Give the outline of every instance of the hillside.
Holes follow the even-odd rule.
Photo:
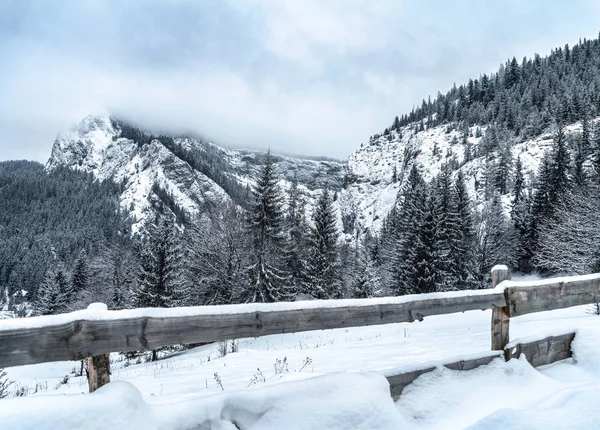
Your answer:
[[[44,166],[38,163],[23,161],[0,162],[0,261],[0,311],[9,302],[35,299],[37,287],[50,269],[55,269],[60,263],[70,267],[82,251],[94,256],[104,245],[129,238],[129,227],[126,217],[119,210],[119,186],[112,182],[97,182],[92,175],[58,166],[50,175],[45,173]],[[24,298],[22,291],[27,293]]]
[[[106,116],[87,116],[78,126],[58,135],[45,168],[50,171],[62,166],[92,174],[101,181],[111,180],[122,185],[121,206],[133,219],[133,232],[139,231],[147,220],[152,220],[158,206],[162,203],[171,211],[192,218],[208,207],[220,206],[230,201],[243,205],[248,201],[250,192],[249,187],[254,184],[264,155],[253,151],[225,149],[214,144],[194,137],[155,136],[125,122]],[[323,188],[341,190],[345,171],[344,163],[295,158],[275,155],[274,160],[276,167],[282,176],[281,185],[286,190],[295,177],[310,202]]]

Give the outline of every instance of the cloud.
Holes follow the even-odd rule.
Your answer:
[[[509,57],[545,53],[555,46],[596,35],[600,8],[592,1],[580,1],[568,7],[562,2],[534,0],[526,4],[509,0],[502,7],[490,2],[470,1],[446,2],[336,0],[226,0],[215,2],[142,0],[137,2],[59,0],[55,2],[33,1],[0,3],[0,95],[0,159],[18,158],[46,159],[55,135],[90,113],[108,110],[130,118],[147,127],[176,132],[184,130],[198,133],[230,146],[280,150],[288,152],[345,157],[372,134],[382,131],[393,119],[431,95],[496,68]]]

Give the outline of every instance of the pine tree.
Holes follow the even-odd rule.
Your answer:
[[[499,194],[495,193],[491,202],[487,203],[482,216],[478,238],[479,276],[482,281],[488,279],[491,268],[495,265],[500,264],[512,265],[513,257],[513,246],[511,236],[510,224],[504,212]]]
[[[413,289],[415,293],[429,293],[437,291],[441,279],[438,231],[439,227],[439,215],[434,195],[431,195],[427,197],[423,221],[420,227],[415,246],[414,272],[411,280]]]
[[[532,256],[532,245],[531,240],[532,231],[531,204],[530,197],[526,194],[522,163],[520,157],[518,157],[515,166],[515,170],[514,183],[512,195],[512,206],[510,214],[516,236],[515,251],[516,270],[523,272],[529,271],[530,267],[529,262]]]
[[[570,165],[570,156],[567,148],[564,127],[559,125],[555,134],[552,156],[551,170],[549,186],[549,200],[552,205],[556,205],[570,187],[569,173]]]
[[[414,264],[416,257],[414,245],[418,237],[425,214],[425,206],[427,194],[427,187],[421,176],[418,166],[414,163],[410,171],[407,180],[403,187],[399,192],[393,217],[390,222],[386,239],[392,242],[392,255],[386,259],[391,263],[390,275],[393,293],[399,295],[415,293],[414,273],[415,269]]]
[[[586,112],[584,115],[582,122],[582,131],[580,143],[580,147],[585,159],[590,152],[591,148],[591,125],[589,119],[589,115],[586,108]]]
[[[341,298],[342,294],[339,284],[339,277],[340,269],[338,259],[338,252],[337,243],[339,236],[336,217],[329,193],[325,188],[318,201],[313,216],[314,225],[310,231],[309,259],[308,263],[306,289],[308,294],[318,299]]]
[[[595,154],[593,158],[594,164],[595,175],[597,183],[600,183],[600,121],[595,123],[592,147],[592,153]]]
[[[283,232],[282,198],[278,184],[278,178],[270,151],[266,153],[265,162],[253,191],[254,200],[249,209],[249,227],[252,238],[251,263],[247,271],[247,282],[244,289],[240,293],[239,300],[246,303],[261,302],[273,302],[285,300],[291,300],[293,296],[289,288],[289,278],[283,270],[284,265],[283,258],[285,254],[285,236]]]
[[[54,271],[48,271],[38,290],[37,299],[35,305],[36,314],[41,315],[52,315],[62,313],[69,311],[69,304],[72,296],[72,292],[66,271],[62,265],[58,265]]]
[[[511,152],[509,147],[505,147],[500,150],[498,160],[495,166],[494,177],[494,188],[502,195],[506,194],[508,190],[508,182],[510,174],[511,166]]]
[[[82,249],[75,263],[72,271],[71,278],[71,283],[72,289],[74,294],[79,294],[89,288],[90,276],[90,271],[86,251]]]
[[[305,200],[298,187],[298,182],[295,174],[288,191],[288,201],[287,212],[285,218],[285,229],[287,232],[285,261],[287,269],[291,279],[295,295],[302,289],[302,284],[305,279],[306,254],[307,240],[305,233],[308,229],[305,217]]]
[[[139,285],[139,291],[137,297],[137,306],[142,307],[160,307],[167,308],[185,305],[187,300],[185,284],[182,275],[182,269],[180,265],[182,259],[182,255],[178,236],[173,222],[165,218],[159,221],[158,226],[152,226],[146,246],[142,251],[141,260],[141,268],[138,281]]]
[[[459,170],[454,184],[450,216],[451,218],[450,225],[455,226],[450,237],[450,253],[449,268],[455,283],[453,289],[464,290],[476,287],[475,268],[475,259],[476,233],[474,227],[471,202],[466,187],[463,173]]]
[[[513,208],[521,199],[523,194],[524,188],[524,181],[523,168],[522,163],[520,157],[517,157],[515,165],[515,172],[513,188]]]
[[[532,214],[536,220],[538,220],[549,217],[552,211],[552,193],[551,189],[552,185],[552,162],[549,153],[546,153],[542,158],[536,180],[536,188],[533,199]]]
[[[459,238],[459,224],[458,213],[456,212],[455,197],[452,186],[450,166],[444,164],[435,182],[433,190],[438,218],[437,235],[439,239],[438,247],[439,269],[442,271],[438,274],[441,281],[440,290],[452,290],[456,288],[457,280],[453,275],[452,263],[456,256],[454,254],[456,245]]]
[[[573,162],[573,171],[572,176],[573,182],[576,186],[580,187],[584,186],[587,182],[587,175],[584,168],[584,164],[586,160],[585,152],[583,148],[583,141],[580,141],[577,145],[575,149],[575,154]]]
[[[376,274],[367,244],[364,240],[358,250],[358,256],[357,267],[355,273],[355,277],[352,283],[351,290],[353,298],[369,298],[377,296],[380,290],[379,285],[379,278]]]

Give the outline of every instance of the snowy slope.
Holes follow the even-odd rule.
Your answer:
[[[415,161],[420,166],[424,179],[429,182],[439,173],[443,164],[455,156],[464,174],[468,191],[477,208],[484,202],[484,174],[487,161],[481,157],[464,164],[464,146],[460,143],[463,135],[457,130],[447,130],[447,125],[441,125],[414,134],[415,123],[402,128],[400,133],[393,129],[388,136],[380,136],[362,144],[350,156],[348,162],[348,185],[340,195],[342,215],[349,216],[356,211],[356,228],[367,229],[377,232],[381,229],[382,221],[395,203],[397,193]],[[515,144],[512,148],[513,161],[519,156],[523,164],[524,177],[528,180],[537,172],[544,153],[552,148],[552,134],[545,133],[535,138]],[[477,137],[476,126],[470,128],[468,140],[474,150],[480,145],[482,137]],[[581,123],[575,123],[564,129],[567,135],[581,132]],[[397,173],[397,182],[392,181],[395,169]],[[509,200],[507,195],[502,200],[507,205]],[[480,132],[486,132],[484,126]]]
[[[232,198],[214,179],[195,169],[185,160],[176,155],[157,139],[146,145],[141,146],[129,139],[121,137],[122,132],[109,115],[87,116],[80,124],[70,130],[59,134],[55,142],[46,168],[50,170],[64,166],[90,173],[100,180],[111,180],[123,184],[120,207],[132,216],[134,223],[134,232],[139,230],[147,219],[152,219],[159,198],[152,190],[153,185],[157,185],[173,197],[176,205],[192,216],[198,213],[205,205],[218,206]],[[317,197],[325,187],[331,190],[340,190],[345,173],[345,164],[331,160],[316,160],[279,156],[275,156],[275,164],[282,176],[281,186],[283,190],[288,189],[292,179],[296,177],[308,200],[307,211],[310,215]],[[261,166],[263,154],[245,150],[229,150],[193,137],[174,138],[174,143],[184,148],[204,151],[211,150],[213,157],[215,153],[226,166],[228,175],[242,186],[252,185]]]
[[[480,157],[463,164],[464,148],[461,142],[461,131],[448,129],[443,125],[415,133],[414,124],[401,128],[401,134],[394,130],[387,136],[380,136],[360,145],[350,156],[347,163],[330,160],[317,160],[274,155],[275,164],[282,177],[280,184],[283,191],[288,189],[295,176],[307,201],[307,214],[309,218],[317,198],[324,188],[337,192],[339,198],[335,203],[340,231],[346,233],[345,240],[353,241],[357,232],[379,232],[383,221],[395,202],[397,193],[415,161],[421,166],[425,180],[430,181],[439,173],[443,164],[454,157],[465,176],[467,188],[478,210],[484,201],[484,179],[486,160]],[[88,116],[79,125],[57,136],[47,168],[66,166],[92,173],[101,180],[111,179],[125,184],[121,200],[122,208],[133,215],[137,229],[153,214],[152,206],[159,200],[151,191],[155,183],[174,196],[177,205],[194,215],[206,204],[218,205],[231,198],[215,180],[196,170],[157,140],[140,148],[134,141],[120,137],[120,130],[113,125],[109,116]],[[223,167],[223,173],[244,188],[254,183],[262,163],[263,154],[255,151],[227,149],[194,137],[175,137],[175,143],[187,149],[198,149],[217,158]],[[531,180],[533,174],[537,173],[543,154],[552,148],[552,137],[550,132],[512,146],[513,159],[520,156],[526,180]],[[470,130],[468,140],[475,151],[483,139],[477,136],[475,125]],[[577,123],[566,128],[566,134],[581,132],[581,124]],[[508,195],[502,199],[507,209],[510,201]],[[398,180],[392,181],[395,170]]]

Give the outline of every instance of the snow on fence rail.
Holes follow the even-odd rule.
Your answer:
[[[492,351],[499,351],[460,365],[450,364],[450,368],[470,369],[501,355],[507,358],[534,351],[540,356],[549,356],[538,360],[551,362],[569,355],[571,338],[549,343],[545,340],[529,345],[505,349],[509,341],[509,318],[524,314],[598,302],[600,298],[600,274],[523,283],[509,282],[507,266],[497,266],[492,269],[493,289],[442,293],[387,298],[199,307],[167,309],[142,309],[119,311],[109,311],[97,307],[62,315],[0,321],[0,367],[5,367],[54,361],[78,360],[88,357],[91,391],[108,382],[110,372],[106,355],[111,352],[151,350],[162,346],[219,341],[223,340],[316,330],[419,321],[428,316],[476,310],[492,309],[491,333]],[[410,376],[395,375],[397,385],[409,380]],[[394,393],[394,379],[390,376],[390,382]],[[424,373],[428,369],[421,369],[417,372]]]

